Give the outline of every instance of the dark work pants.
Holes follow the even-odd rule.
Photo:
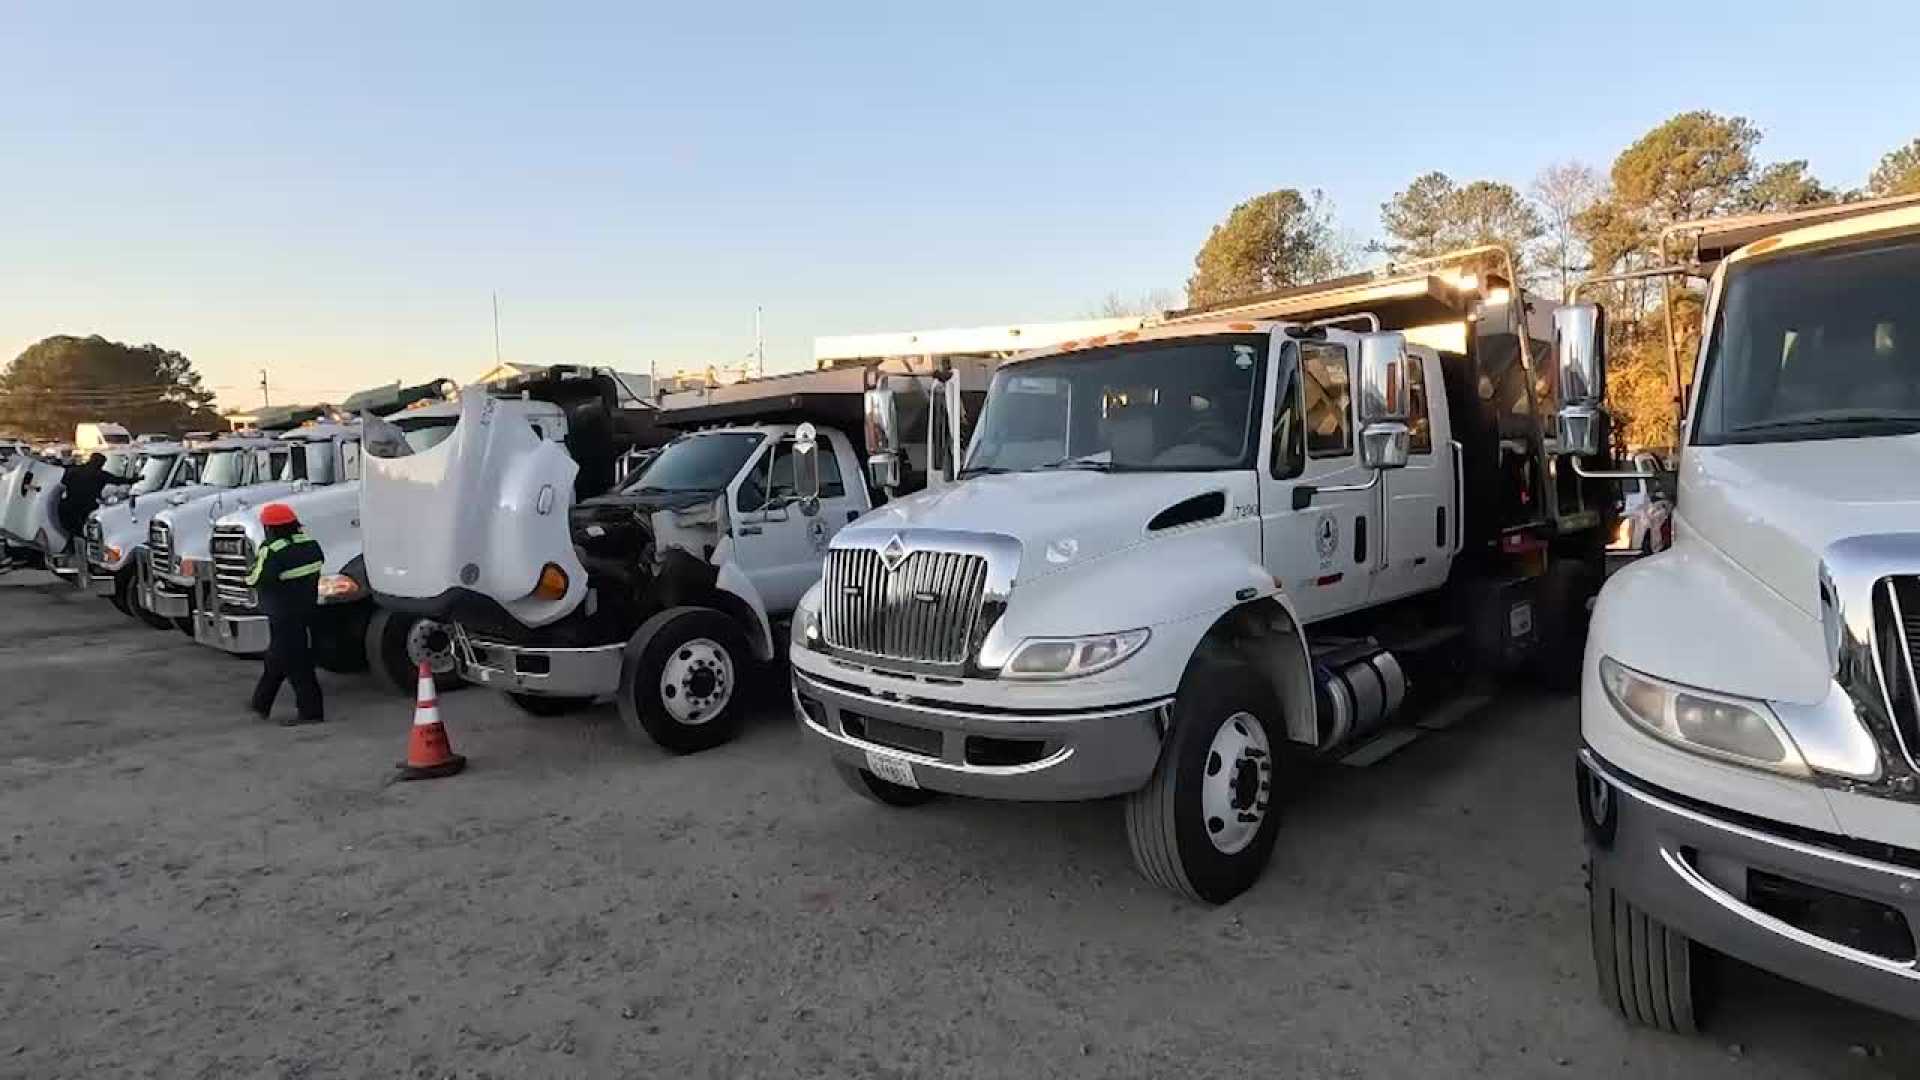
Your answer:
[[[322,698],[312,657],[307,620],[299,617],[274,616],[269,618],[270,642],[263,669],[252,698],[253,710],[264,715],[270,713],[283,681],[291,683],[300,718],[317,720],[323,716]]]

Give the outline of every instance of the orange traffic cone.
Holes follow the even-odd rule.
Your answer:
[[[454,775],[464,769],[466,758],[453,752],[438,713],[434,677],[426,661],[419,663],[419,679],[416,709],[411,729],[406,761],[399,765],[399,778],[403,780],[429,779]]]

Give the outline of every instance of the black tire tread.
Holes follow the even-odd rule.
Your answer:
[[[881,779],[862,769],[835,760],[832,767],[845,785],[857,795],[872,802],[891,808],[909,808],[925,804],[937,797],[937,793],[926,789],[904,787]]]
[[[726,613],[705,606],[683,605],[655,613],[635,633],[626,645],[617,703],[624,726],[634,735],[646,737],[662,748],[677,754],[695,753],[721,745],[736,737],[745,720],[744,698],[750,681],[752,657],[740,628]],[[658,673],[650,670],[649,653],[664,634],[682,633],[687,619],[716,620],[711,626],[733,657],[735,687],[723,714],[699,725],[683,725],[662,714],[658,707],[642,709],[636,698],[636,689],[644,680],[650,687],[658,684]]]
[[[1630,1023],[1676,1034],[1693,1034],[1698,1032],[1697,1000],[1691,940],[1635,907],[1605,883],[1597,879],[1591,884],[1590,915],[1597,980],[1602,1000]]]

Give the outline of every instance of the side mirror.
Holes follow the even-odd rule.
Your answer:
[[[865,391],[865,426],[869,476],[874,486],[888,492],[900,486],[902,478],[901,448],[899,444],[899,423],[894,393],[889,387],[879,386]]]
[[[1358,412],[1360,427],[1359,455],[1363,467],[1376,470],[1402,468],[1407,464],[1410,450],[1410,430],[1407,423],[1411,410],[1409,365],[1417,361],[1408,354],[1404,335],[1397,333],[1373,333],[1361,336],[1359,352],[1360,363]]]
[[[804,515],[811,517],[818,513],[820,482],[819,444],[817,430],[811,422],[803,422],[796,428],[794,450],[794,478],[795,492]]]
[[[1605,384],[1605,312],[1598,304],[1581,304],[1558,307],[1554,312],[1554,354],[1562,405],[1558,415],[1558,452],[1576,456],[1592,456],[1603,452]]]

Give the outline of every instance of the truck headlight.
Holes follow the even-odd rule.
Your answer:
[[[1661,680],[1622,665],[1610,657],[1602,657],[1599,668],[1602,687],[1611,704],[1625,718],[1653,736],[1696,753],[1744,765],[1799,776],[1810,775],[1810,769],[1780,723],[1764,703],[1710,692]]]
[[[802,606],[796,610],[794,622],[794,635],[797,643],[809,648],[819,647],[822,636],[819,609]]]
[[[1002,677],[1018,679],[1060,679],[1080,677],[1108,669],[1122,662],[1140,649],[1149,640],[1150,632],[1144,628],[1117,633],[1067,638],[1026,638],[1017,646],[1001,673]]]
[[[319,603],[336,603],[348,601],[357,597],[361,591],[361,586],[352,576],[341,574],[334,575],[322,574],[317,583]]]

